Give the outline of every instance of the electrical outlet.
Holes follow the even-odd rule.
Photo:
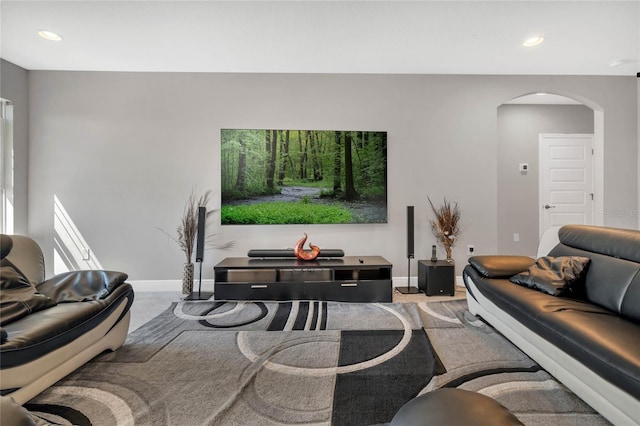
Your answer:
[[[84,249],[81,249],[82,255],[82,260],[85,261],[89,261],[90,259],[90,249],[86,248],[82,248]]]
[[[474,245],[470,244],[468,245],[467,246],[467,255],[469,256],[473,256],[475,253],[475,249]]]
[[[513,236],[513,241],[515,242],[519,242],[520,240],[520,238],[519,233],[514,233]]]

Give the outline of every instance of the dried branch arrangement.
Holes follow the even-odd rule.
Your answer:
[[[428,200],[436,219],[430,221],[430,226],[433,234],[439,243],[446,249],[447,259],[452,259],[452,248],[454,247],[461,232],[459,224],[461,213],[459,208],[457,202],[451,202],[444,198],[443,204],[438,207],[435,206],[428,196]]]
[[[181,250],[185,253],[186,259],[186,263],[191,263],[195,246],[198,223],[198,207],[207,207],[211,197],[212,191],[208,190],[203,194],[198,199],[193,191],[190,195],[184,209],[183,215],[176,229],[177,238],[162,229],[158,228],[178,244]],[[224,249],[230,248],[233,244],[231,242],[220,245],[215,245],[211,243],[216,234],[210,234],[205,238],[205,242],[208,247],[214,247]],[[207,217],[216,211],[207,211]]]

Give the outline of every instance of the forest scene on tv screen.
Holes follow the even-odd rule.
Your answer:
[[[387,133],[376,131],[277,130],[221,129],[221,221],[223,225],[254,224],[330,224],[387,223]]]

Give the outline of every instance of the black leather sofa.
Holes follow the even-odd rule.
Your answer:
[[[105,271],[71,271],[45,280],[44,260],[42,251],[36,242],[29,237],[0,235],[0,393],[4,396],[10,396],[21,405],[105,350],[115,350],[124,344],[128,332],[130,316],[129,309],[133,301],[134,295],[131,285],[125,282],[127,275],[119,272]]]
[[[613,423],[619,425],[637,425],[640,421],[640,231],[588,226],[566,225],[558,231],[559,243],[547,254],[555,258],[562,256],[579,256],[591,259],[578,291],[570,297],[559,297],[510,282],[509,278],[527,269],[534,263],[534,259],[521,256],[479,256],[471,258],[463,273],[470,312],[484,319],[581,398]]]

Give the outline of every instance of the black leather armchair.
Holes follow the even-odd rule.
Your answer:
[[[10,395],[21,405],[103,351],[116,349],[123,345],[127,335],[130,317],[129,309],[133,301],[134,294],[131,285],[125,282],[127,274],[110,271],[74,271],[58,275],[45,280],[44,259],[41,249],[35,241],[27,237],[0,235],[0,353],[1,395]]]

